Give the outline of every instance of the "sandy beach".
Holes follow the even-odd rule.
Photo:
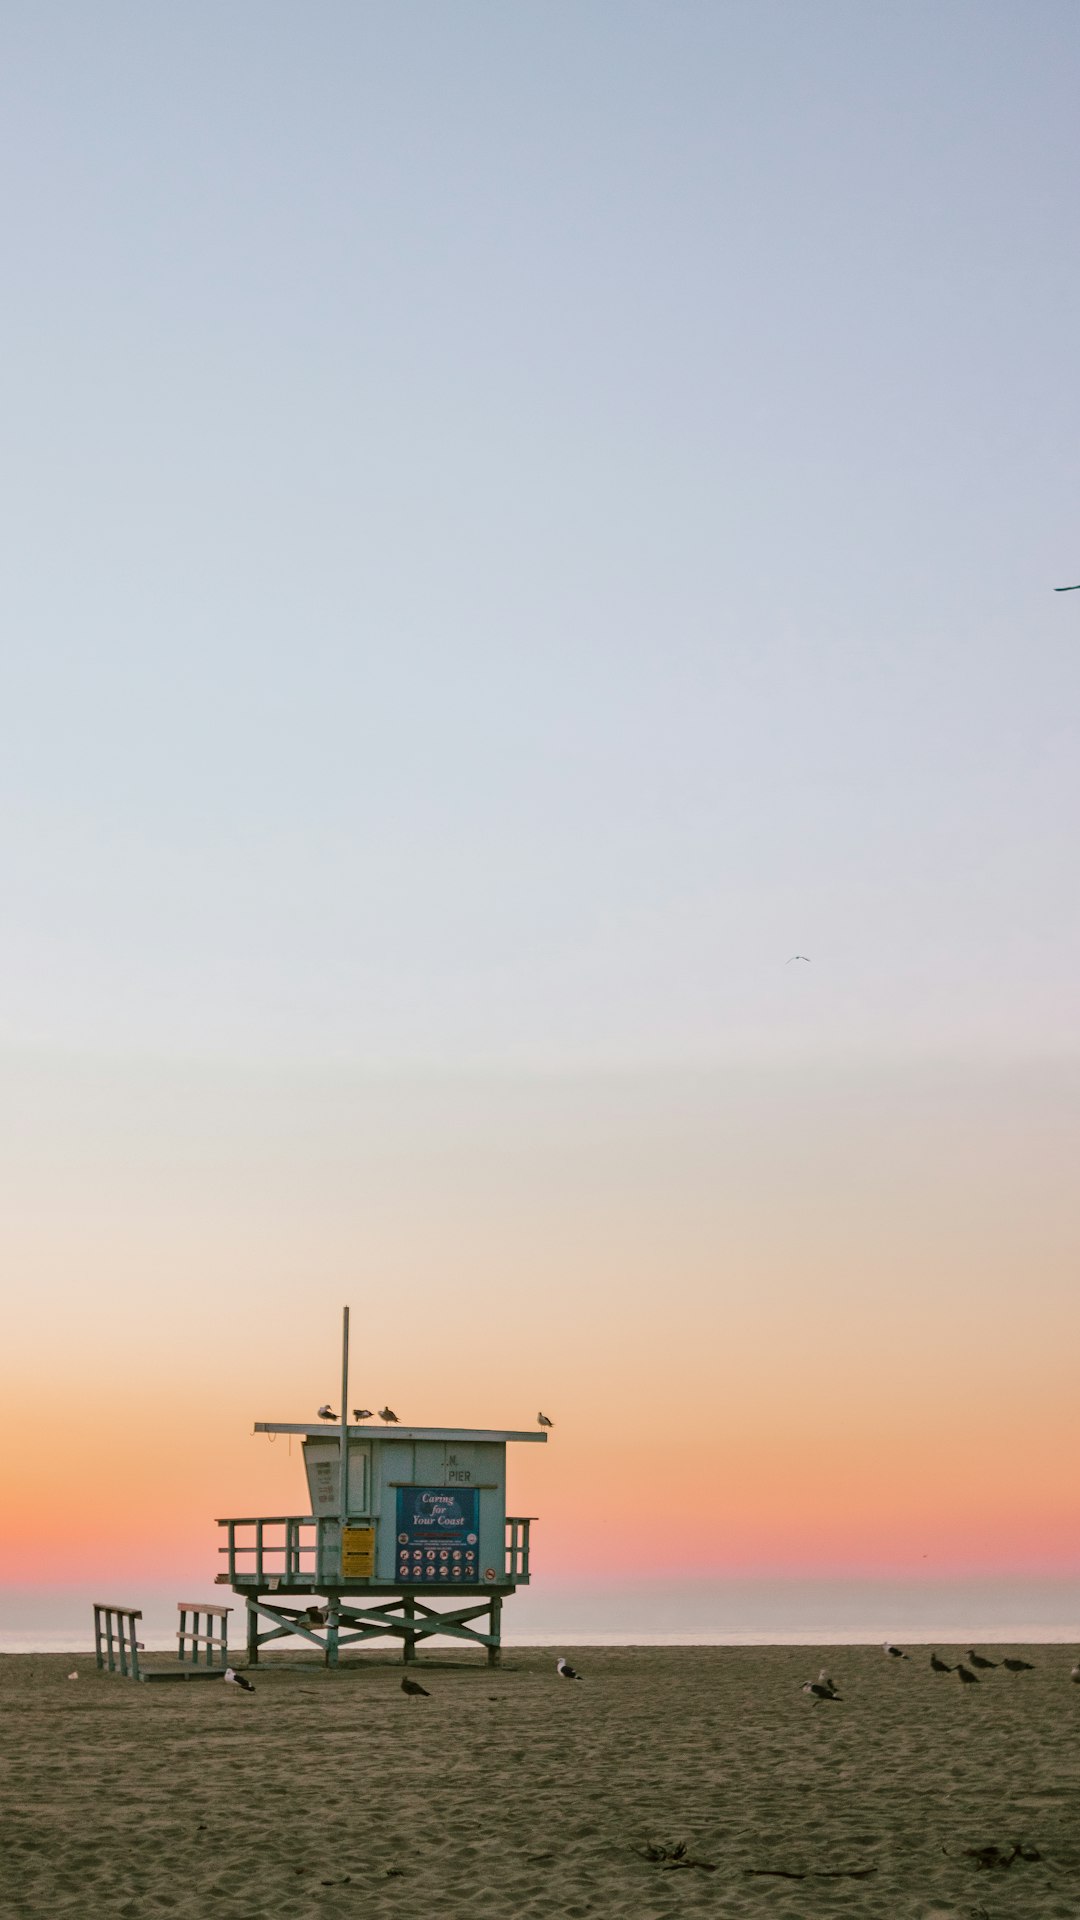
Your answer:
[[[653,1920],[689,1913],[798,1916],[1067,1917],[1080,1915],[1080,1687],[1069,1683],[1070,1648],[1031,1648],[1034,1673],[987,1672],[977,1688],[929,1671],[929,1648],[894,1662],[875,1649],[572,1649],[580,1686],[556,1678],[553,1651],[509,1649],[498,1673],[431,1658],[415,1669],[432,1698],[411,1701],[400,1692],[401,1666],[377,1655],[334,1673],[267,1660],[256,1672],[253,1697],[217,1682],[145,1685],[98,1673],[85,1656],[21,1655],[0,1659],[3,1738],[0,1909],[5,1915],[222,1916],[224,1920],[337,1920],[337,1916],[623,1916]],[[825,1663],[845,1696],[840,1705],[815,1705],[799,1686]],[[978,1849],[1009,1855],[1017,1842],[1025,1851],[1006,1868]]]

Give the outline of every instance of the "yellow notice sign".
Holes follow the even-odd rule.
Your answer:
[[[374,1577],[375,1531],[374,1525],[344,1528],[342,1532],[342,1578],[370,1579]]]

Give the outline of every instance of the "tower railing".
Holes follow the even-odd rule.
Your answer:
[[[227,1532],[227,1542],[218,1552],[227,1558],[227,1571],[218,1576],[218,1583],[264,1590],[271,1588],[323,1588],[374,1584],[344,1578],[341,1571],[341,1521],[336,1517],[308,1514],[304,1515],[222,1518],[216,1523]],[[506,1517],[503,1581],[515,1585],[529,1583],[529,1534],[531,1517]],[[348,1526],[371,1525],[369,1516],[347,1521]],[[393,1581],[376,1584],[394,1585]]]

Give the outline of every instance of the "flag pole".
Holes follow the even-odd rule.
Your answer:
[[[348,1409],[349,1335],[349,1323],[350,1311],[347,1305],[343,1309],[341,1405],[341,1465],[339,1489],[342,1529],[347,1524],[349,1511]]]

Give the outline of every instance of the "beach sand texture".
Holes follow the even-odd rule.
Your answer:
[[[98,1673],[86,1657],[13,1655],[0,1659],[2,1831],[0,1910],[6,1916],[220,1916],[222,1920],[397,1920],[611,1916],[648,1920],[703,1913],[811,1920],[842,1914],[930,1920],[1080,1915],[1080,1687],[1069,1682],[1073,1651],[1044,1645],[1027,1651],[1034,1673],[989,1672],[977,1688],[929,1671],[929,1648],[892,1662],[874,1648],[569,1649],[583,1683],[558,1680],[551,1651],[507,1649],[502,1672],[440,1664],[437,1654],[414,1669],[433,1697],[413,1702],[400,1692],[401,1665],[377,1655],[336,1673],[267,1661],[256,1672],[253,1698],[219,1682],[145,1685]],[[815,1706],[798,1688],[826,1664],[845,1695],[843,1704]],[[964,1851],[1019,1842],[1042,1857],[986,1867]],[[640,1856],[680,1845],[715,1871]]]

